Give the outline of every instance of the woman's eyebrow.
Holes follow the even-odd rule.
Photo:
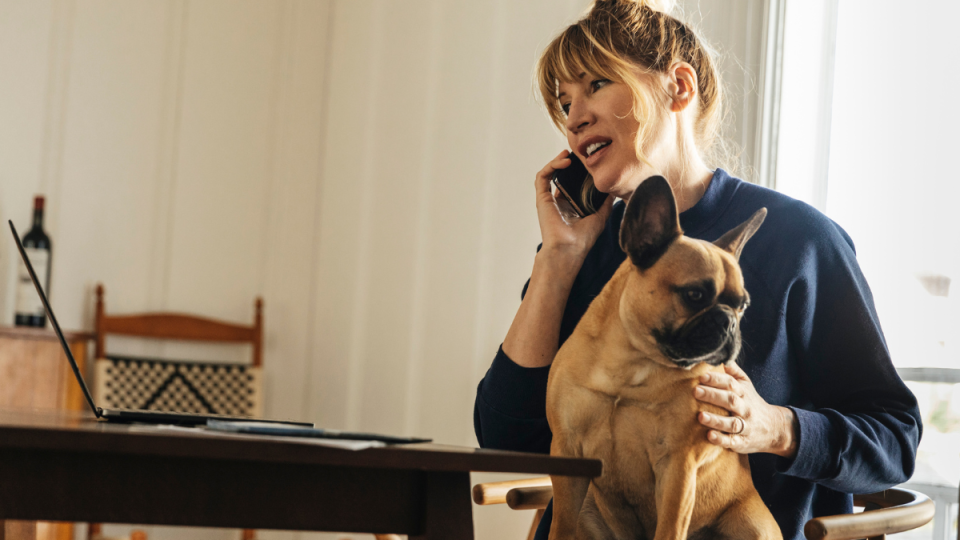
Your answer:
[[[566,92],[561,92],[557,95],[557,100],[567,94],[564,93]],[[586,74],[586,72],[584,72],[578,75],[578,79],[582,79]]]

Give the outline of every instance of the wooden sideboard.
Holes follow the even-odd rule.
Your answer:
[[[0,408],[14,409],[83,411],[89,409],[56,335],[53,330],[22,327],[0,327]],[[73,525],[69,523],[15,523],[7,523],[7,528],[21,527],[24,531],[0,530],[0,539],[6,537],[23,537],[27,528],[34,527],[37,540],[72,540]],[[65,338],[82,372],[85,373],[88,343],[96,337],[91,333],[67,332]]]
[[[4,381],[0,388],[0,407],[9,408],[80,411],[88,408],[56,335],[52,330],[22,327],[0,327],[0,380]],[[65,338],[82,372],[85,368],[88,342],[95,338],[93,334],[80,332],[66,332]]]

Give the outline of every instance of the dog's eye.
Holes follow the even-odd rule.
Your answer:
[[[687,308],[697,312],[705,308],[712,302],[716,300],[713,284],[708,282],[703,284],[698,283],[676,288],[676,292],[680,300],[685,304]]]

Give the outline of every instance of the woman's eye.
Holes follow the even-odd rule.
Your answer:
[[[610,81],[606,79],[600,79],[591,82],[591,87],[593,91],[596,91],[610,83],[612,81]]]
[[[561,109],[564,115],[567,116],[569,115],[570,104],[561,104]]]

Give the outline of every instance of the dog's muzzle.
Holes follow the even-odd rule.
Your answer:
[[[703,362],[713,365],[722,364],[738,356],[740,347],[740,336],[737,313],[731,308],[725,305],[717,305],[691,319],[678,329],[655,331],[654,335],[663,353],[677,365],[684,368]]]

